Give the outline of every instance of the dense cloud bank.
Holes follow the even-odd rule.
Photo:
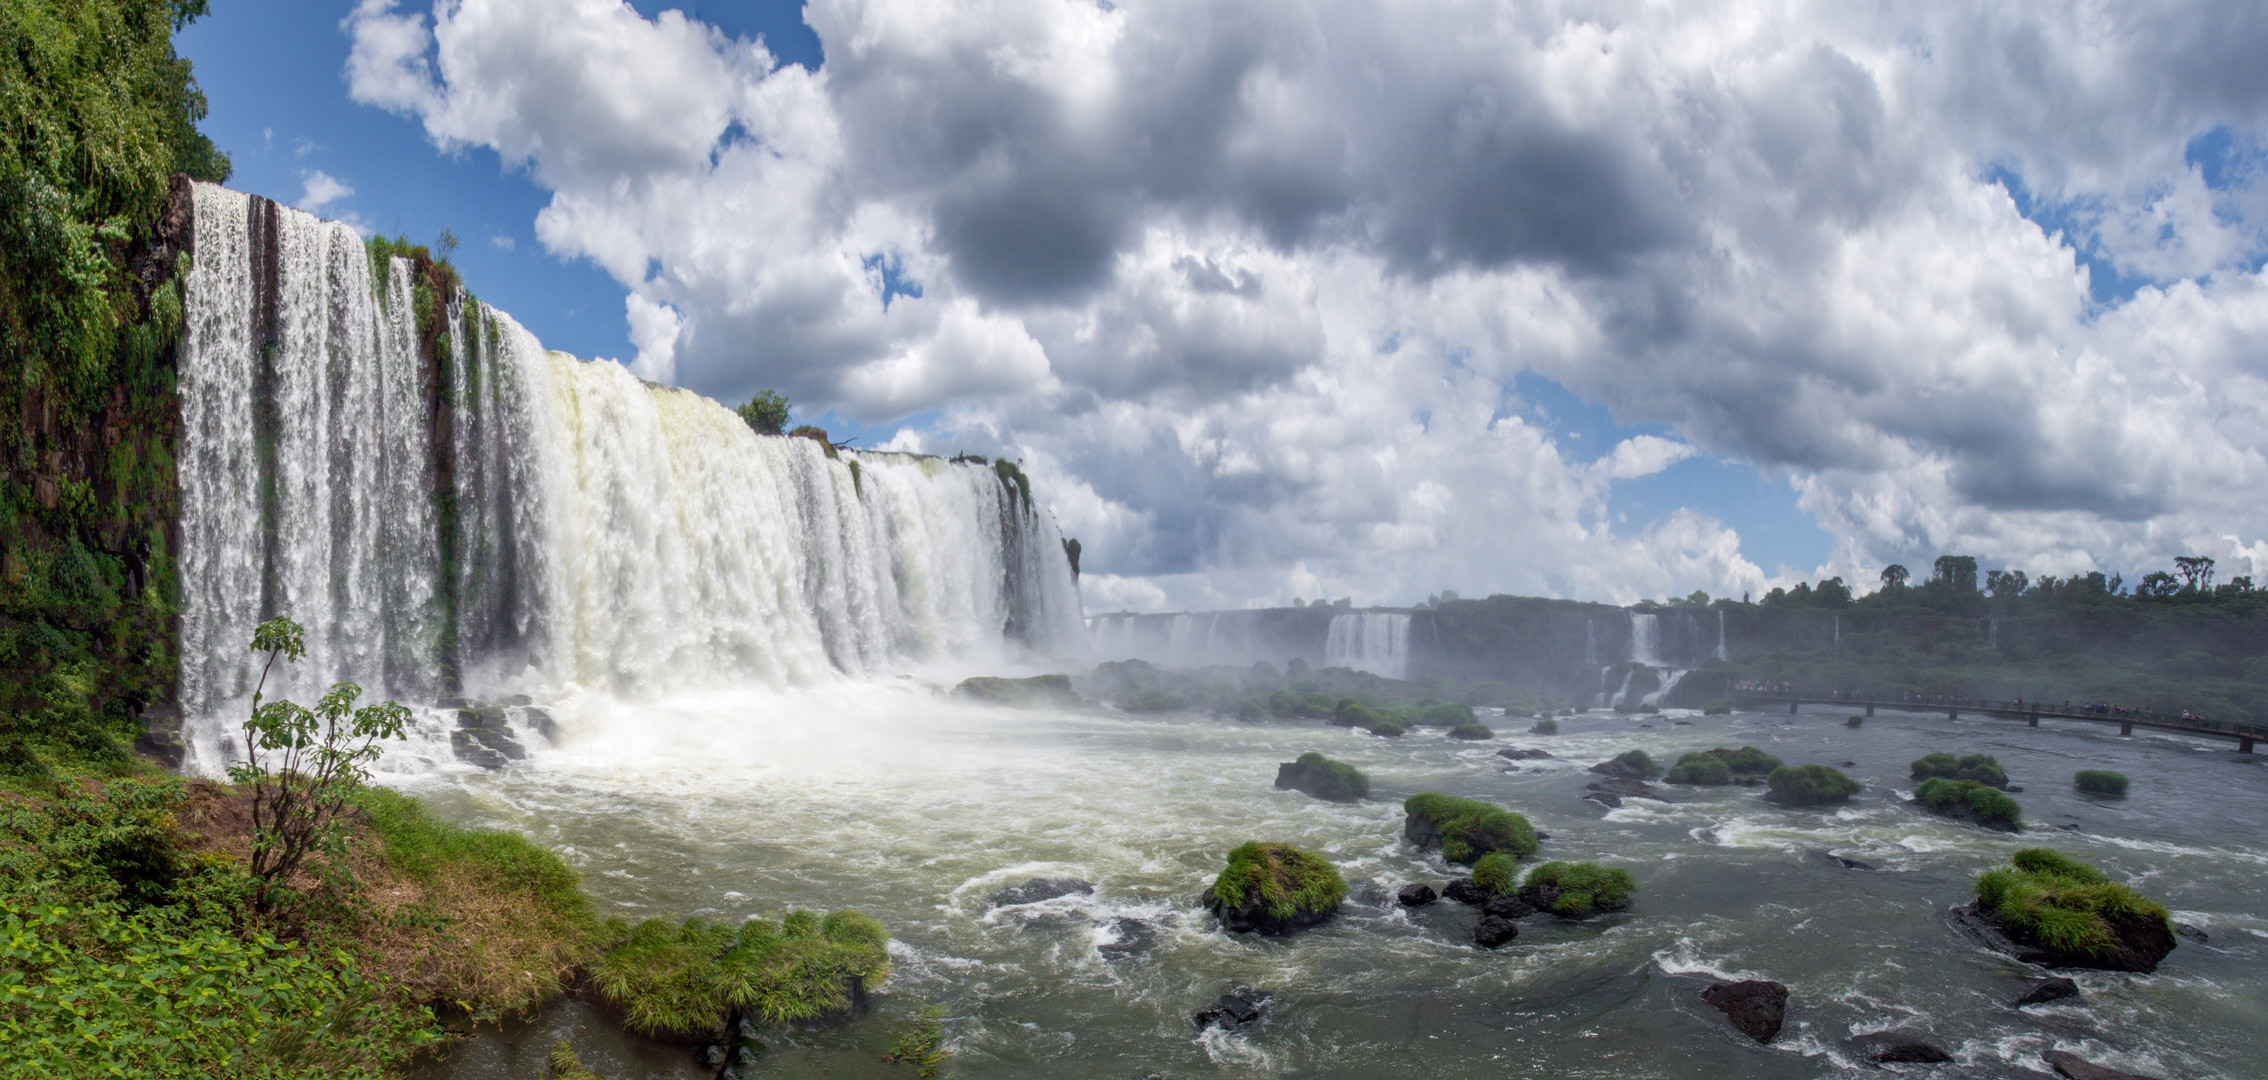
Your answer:
[[[874,421],[924,414],[899,445],[1012,452],[1043,485],[1066,531],[1085,540],[1090,608],[1225,604],[1326,594],[1403,603],[1439,587],[1607,598],[1760,589],[1766,578],[1725,525],[1697,511],[1622,523],[1607,511],[1611,486],[1704,453],[1786,476],[1836,544],[1825,571],[1868,582],[1882,563],[1955,550],[2039,572],[2156,567],[2182,552],[2267,555],[2268,281],[2263,280],[2268,13],[2255,4],[1324,3],[813,0],[805,11],[826,52],[815,72],[670,11],[651,21],[613,0],[448,0],[424,11],[368,0],[349,20],[353,96],[416,118],[442,148],[490,147],[554,194],[536,230],[553,253],[591,259],[623,282],[639,372],[733,400],[766,385]],[[1512,389],[1525,371],[1609,405],[1617,422],[1670,432],[1583,451]]]

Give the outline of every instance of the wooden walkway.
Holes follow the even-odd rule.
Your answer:
[[[1804,705],[1823,705],[1853,710],[1863,709],[1866,716],[1873,716],[1878,708],[1906,712],[1943,713],[1950,719],[1958,719],[1964,712],[1998,718],[2024,720],[2032,727],[2038,727],[2042,719],[2077,721],[2119,726],[2121,735],[2132,735],[2136,727],[2200,736],[2234,739],[2239,753],[2254,753],[2255,740],[2268,739],[2268,726],[2170,715],[2134,710],[2064,709],[2034,702],[1992,701],[1964,698],[1938,698],[1922,700],[1884,699],[1853,693],[1812,693],[1800,691],[1735,690],[1730,697],[1736,707],[1763,708],[1785,703],[1791,715]]]

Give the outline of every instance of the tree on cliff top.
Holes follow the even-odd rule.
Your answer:
[[[767,435],[779,435],[784,432],[790,416],[791,403],[787,397],[773,390],[768,389],[757,392],[751,399],[736,410],[739,416],[757,433]]]

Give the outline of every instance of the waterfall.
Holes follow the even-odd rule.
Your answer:
[[[1410,615],[1402,613],[1366,612],[1336,615],[1330,620],[1326,645],[1326,666],[1354,669],[1396,679],[1407,677]]]
[[[1718,640],[1714,652],[1714,657],[1719,661],[1730,661],[1726,646],[1726,612],[1720,608],[1719,613]]]
[[[1659,706],[1661,702],[1689,672],[1685,669],[1666,669],[1657,689],[1643,698],[1643,703]]]
[[[1630,613],[1630,639],[1628,661],[1655,667],[1663,666],[1659,656],[1660,640],[1659,618],[1654,613]]]
[[[829,452],[813,439],[757,436],[727,408],[690,392],[640,382],[620,366],[549,353],[510,317],[467,296],[431,297],[403,259],[374,259],[352,229],[216,186],[199,184],[180,371],[181,696],[200,766],[218,765],[215,715],[235,713],[259,676],[247,644],[258,621],[284,614],[306,627],[308,654],[281,687],[304,701],[334,680],[359,681],[371,696],[431,701],[465,689],[593,690],[633,696],[867,675],[932,660],[983,660],[1011,647],[1042,653],[1084,652],[1079,599],[1054,525],[990,469],[909,454]],[[441,304],[447,330],[432,362],[418,348],[418,305]]]

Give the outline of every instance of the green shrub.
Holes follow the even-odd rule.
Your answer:
[[[2109,921],[2135,918],[2168,919],[2167,909],[2110,880],[2098,870],[2050,849],[2023,849],[2012,856],[2012,866],[1989,870],[1977,879],[1976,888],[1980,908],[1996,915],[2017,933],[2051,949],[2067,953],[2103,955],[2111,951],[2114,937]]]
[[[1733,777],[1729,768],[1722,759],[1712,754],[1703,752],[1684,754],[1668,772],[1665,778],[1666,782],[1674,784],[1715,786],[1732,784]]]
[[[1729,776],[1765,776],[1782,766],[1781,760],[1752,746],[1744,746],[1738,749],[1719,747],[1681,757],[1680,763],[1703,757],[1711,757],[1723,763]]]
[[[1786,805],[1821,805],[1845,801],[1862,789],[1862,785],[1835,768],[1815,764],[1795,767],[1782,767],[1774,770],[1767,779],[1770,799]]]
[[[1528,873],[1526,887],[1556,889],[1560,893],[1552,906],[1553,913],[1570,918],[1584,918],[1606,911],[1617,910],[1628,906],[1635,891],[1635,881],[1627,871],[1619,868],[1603,868],[1594,863],[1549,862],[1536,867]]]
[[[1343,698],[1335,706],[1332,715],[1333,723],[1340,726],[1370,728],[1386,719],[1380,712],[1367,704],[1352,698]]]
[[[1472,706],[1453,702],[1427,705],[1417,710],[1413,717],[1416,724],[1429,726],[1458,727],[1476,723],[1477,718]]]
[[[912,1066],[921,1078],[932,1078],[938,1076],[951,1053],[945,1048],[944,1012],[942,1007],[932,1006],[923,1010],[918,1021],[899,1037],[884,1057],[885,1062]]]
[[[1472,881],[1480,888],[1493,895],[1508,895],[1514,893],[1519,886],[1520,870],[1517,856],[1509,852],[1498,851],[1483,855],[1472,864]]]
[[[1450,738],[1469,740],[1484,740],[1494,738],[1494,731],[1487,726],[1477,723],[1464,723],[1453,727],[1448,733]]]
[[[1612,760],[1635,769],[1646,779],[1652,779],[1661,775],[1661,769],[1644,750],[1630,750],[1618,755]]]
[[[1970,818],[1982,825],[2013,830],[2021,827],[2021,811],[2015,800],[1995,788],[1970,780],[1951,780],[1940,777],[1933,777],[1922,782],[1916,789],[1915,800],[1935,812]]]
[[[689,919],[681,923],[653,918],[630,929],[591,966],[590,986],[600,999],[621,1012],[626,1026],[637,1033],[663,1039],[710,1039],[736,1028],[741,1018],[772,1023],[813,1020],[848,1009],[867,986],[879,983],[888,974],[887,933],[878,921],[853,911],[836,911],[823,917],[812,911],[792,911],[779,924],[752,918],[736,928]]]
[[[1727,701],[1721,699],[1708,702],[1702,708],[1703,715],[1710,716],[1729,715],[1732,711],[1732,705]]]
[[[2128,792],[2129,779],[2119,772],[2104,770],[2079,770],[2074,775],[2074,785],[2078,791],[2089,794],[2113,797],[2122,797]]]
[[[1846,722],[1846,727],[1852,729],[1857,729],[1863,727],[1865,718],[1861,715],[1854,714],[1847,717]]]
[[[1139,690],[1118,703],[1118,708],[1123,712],[1137,714],[1156,714],[1176,711],[1188,708],[1190,703],[1187,699],[1165,691],[1153,688]]]
[[[1301,788],[1318,797],[1329,799],[1360,799],[1369,796],[1370,782],[1366,774],[1354,766],[1335,760],[1316,752],[1309,752],[1301,755],[1294,762],[1299,770],[1316,779],[1317,783]]]
[[[1934,752],[1912,762],[1912,779],[1919,781],[1934,778],[1972,781],[1998,788],[2007,786],[2007,778],[2003,769],[1990,754],[1967,754],[1959,757],[1943,752]]]
[[[1438,836],[1445,858],[1452,863],[1470,864],[1488,853],[1503,851],[1522,858],[1533,854],[1541,847],[1533,827],[1524,816],[1488,803],[1427,792],[1410,796],[1405,802],[1404,811]]]
[[[1543,735],[1556,735],[1560,733],[1560,729],[1556,719],[1549,717],[1544,717],[1536,722],[1530,730],[1532,734]]]
[[[750,428],[760,434],[777,436],[783,432],[790,417],[791,404],[787,398],[775,391],[767,389],[759,391],[746,403],[738,407],[737,413]]]
[[[1372,735],[1394,738],[1402,736],[1406,732],[1406,728],[1400,723],[1390,720],[1381,720],[1369,725],[1368,730]]]
[[[1312,918],[1333,911],[1344,901],[1347,889],[1339,870],[1325,858],[1288,845],[1249,841],[1230,852],[1227,865],[1202,898],[1207,907],[1222,903],[1237,909],[1257,908],[1268,919],[1283,923]]]

